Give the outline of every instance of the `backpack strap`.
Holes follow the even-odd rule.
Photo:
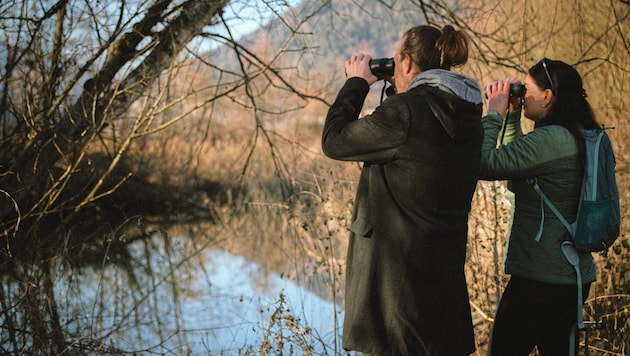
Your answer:
[[[572,327],[569,339],[569,355],[571,356],[576,355],[575,344],[577,330],[584,330],[585,328],[582,311],[583,307],[582,280],[579,265],[579,254],[573,243],[569,241],[564,241],[561,246],[562,251],[566,259],[575,269],[577,277],[577,323]]]
[[[573,267],[576,273],[577,295],[577,323],[572,327],[569,339],[569,356],[576,355],[575,344],[577,334],[577,330],[583,330],[585,326],[582,312],[583,308],[582,279],[579,264],[579,254],[572,241],[564,241],[561,246],[562,251],[566,259]],[[572,237],[575,235],[576,223],[570,224],[562,215],[551,201],[541,189],[537,182],[537,177],[528,179],[528,182],[541,197],[541,223],[536,237],[536,241],[540,241],[542,235],[544,218],[544,204],[546,204],[563,224]]]
[[[543,203],[547,205],[562,223],[570,234],[573,236],[575,235],[575,223],[571,224],[566,220],[555,206],[551,201],[541,189],[537,182],[537,177],[527,179],[528,182],[539,195],[541,198],[541,221],[539,229],[535,239],[536,241],[540,241],[542,234],[543,230],[544,216],[544,208]]]
[[[581,329],[584,326],[581,312],[582,296],[582,282],[581,273],[579,267],[579,255],[577,250],[575,247],[573,242],[569,241],[564,241],[561,246],[564,255],[567,260],[574,268],[577,274],[578,296],[578,310],[581,310],[578,314],[578,325]],[[537,183],[537,178],[532,178],[528,180],[541,197],[543,202],[549,206],[549,207],[572,235],[574,235],[575,228],[575,224],[569,224],[565,218],[564,218],[553,204],[542,191]],[[542,233],[543,224],[541,224],[536,240],[539,241]],[[544,208],[542,213],[544,221]]]

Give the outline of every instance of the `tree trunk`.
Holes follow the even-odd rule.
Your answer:
[[[127,111],[132,103],[142,97],[146,92],[169,67],[175,58],[195,36],[199,35],[217,14],[221,13],[228,0],[190,0],[173,10],[173,0],[157,0],[148,10],[145,16],[128,32],[120,36],[113,36],[111,42],[102,48],[107,48],[108,56],[102,68],[84,86],[84,90],[74,104],[64,112],[55,105],[45,109],[45,116],[51,124],[38,132],[25,146],[6,171],[12,173],[0,176],[0,185],[19,205],[18,217],[12,227],[4,226],[4,238],[9,238],[9,231],[16,231],[20,235],[27,235],[19,241],[28,246],[32,237],[51,233],[50,229],[39,229],[50,212],[65,212],[64,220],[76,212],[73,208],[85,202],[86,196],[76,196],[71,203],[60,201],[61,192],[83,158],[88,144],[97,139],[110,117],[119,117]],[[123,68],[133,65],[141,56],[145,56],[130,73],[121,79],[116,77]],[[167,23],[159,33],[152,32],[158,24]],[[153,39],[144,48],[137,48],[148,38]],[[2,215],[11,214],[12,208],[3,208]],[[166,22],[174,13],[179,15]],[[85,189],[88,193],[97,189]]]

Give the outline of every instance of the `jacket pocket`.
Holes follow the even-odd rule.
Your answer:
[[[358,236],[364,237],[368,238],[372,236],[373,228],[373,226],[371,222],[366,219],[362,217],[358,217],[351,225],[351,226],[350,230]]]

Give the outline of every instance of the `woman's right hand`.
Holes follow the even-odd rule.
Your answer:
[[[514,78],[507,78],[509,79],[496,81],[489,83],[486,88],[486,92],[488,100],[488,111],[495,111],[504,116],[508,109],[508,105],[510,106],[510,110],[513,111],[519,108],[522,100],[518,97],[510,97],[510,85],[516,83],[521,83],[520,79]]]

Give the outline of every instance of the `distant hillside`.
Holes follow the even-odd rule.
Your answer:
[[[361,52],[369,54],[373,57],[393,57],[402,32],[412,26],[420,24],[421,18],[417,5],[412,5],[408,2],[396,2],[390,8],[378,0],[332,1],[323,8],[320,1],[306,0],[284,14],[281,20],[276,18],[256,31],[245,36],[237,42],[265,62],[272,61],[271,67],[276,71],[291,79],[291,83],[311,94],[331,100],[345,78],[343,69],[344,62],[352,54]],[[240,72],[240,64],[233,48],[224,45],[208,54],[208,61],[222,70]],[[370,106],[379,94],[372,94],[365,105]],[[252,64],[245,62],[247,69],[251,70]],[[299,24],[304,18],[308,18],[307,22]],[[283,52],[280,56],[276,55],[281,48]],[[206,78],[211,81],[217,78]]]
[[[305,0],[291,12],[285,13],[284,20],[290,24],[295,22],[293,18],[299,19],[313,15],[298,31],[304,34],[297,37],[292,44],[293,48],[311,52],[324,62],[332,63],[337,58],[345,58],[360,50],[376,57],[391,56],[402,32],[413,25],[417,25],[420,19],[417,7],[404,2],[399,2],[390,8],[378,0],[338,1],[331,2],[323,8],[319,9],[320,3],[309,0]],[[243,43],[253,46],[262,42],[269,48],[279,48],[290,35],[290,30],[284,25],[280,19],[275,19],[263,28],[243,38]],[[300,56],[304,54],[298,50],[293,56]]]

